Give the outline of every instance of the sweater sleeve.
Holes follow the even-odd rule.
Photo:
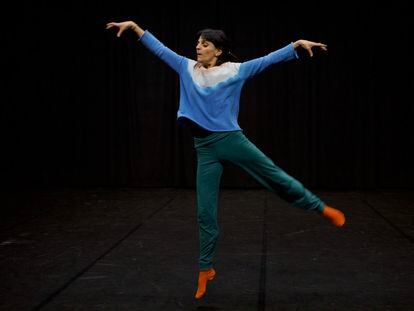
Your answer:
[[[140,42],[154,54],[167,64],[178,73],[181,71],[181,67],[184,62],[186,58],[176,53],[167,47],[163,45],[160,41],[147,30],[146,30],[140,39]]]
[[[248,79],[262,72],[270,66],[279,63],[288,61],[293,59],[297,59],[298,55],[295,50],[292,42],[286,46],[273,52],[272,52],[265,56],[258,58],[242,63],[240,67],[240,72],[243,79]]]

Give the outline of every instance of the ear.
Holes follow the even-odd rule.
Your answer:
[[[216,47],[215,56],[218,57],[222,54],[222,50],[217,48]]]

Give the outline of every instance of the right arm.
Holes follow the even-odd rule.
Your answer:
[[[118,28],[117,37],[120,37],[123,32],[128,29],[134,31],[138,36],[143,45],[147,47],[151,52],[157,56],[166,63],[173,69],[178,73],[181,71],[181,67],[185,58],[179,55],[170,49],[165,46],[148,31],[145,31],[133,21],[126,21],[124,22],[111,22],[107,24],[106,29],[109,29],[114,27]]]

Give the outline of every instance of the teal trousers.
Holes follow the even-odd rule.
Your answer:
[[[302,209],[322,212],[325,204],[316,196],[308,190],[298,181],[286,173],[261,151],[240,131],[232,131],[228,132],[215,132],[204,138],[194,137],[194,144],[197,154],[197,214],[199,226],[200,251],[199,264],[200,270],[206,270],[212,267],[212,263],[219,234],[219,228],[217,218],[217,211],[220,180],[223,172],[223,162],[227,161],[241,167],[266,188],[291,204]]]

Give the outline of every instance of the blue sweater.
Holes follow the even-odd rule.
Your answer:
[[[246,80],[258,74],[270,66],[277,63],[287,61],[298,57],[292,43],[265,56],[242,63],[227,62],[215,67],[205,68],[195,61],[179,55],[165,46],[148,31],[145,31],[140,40],[144,46],[166,63],[174,70],[178,73],[180,80],[180,97],[179,108],[177,114],[177,118],[184,117],[190,119],[206,130],[217,132],[242,130],[238,124],[239,101],[242,88]]]

